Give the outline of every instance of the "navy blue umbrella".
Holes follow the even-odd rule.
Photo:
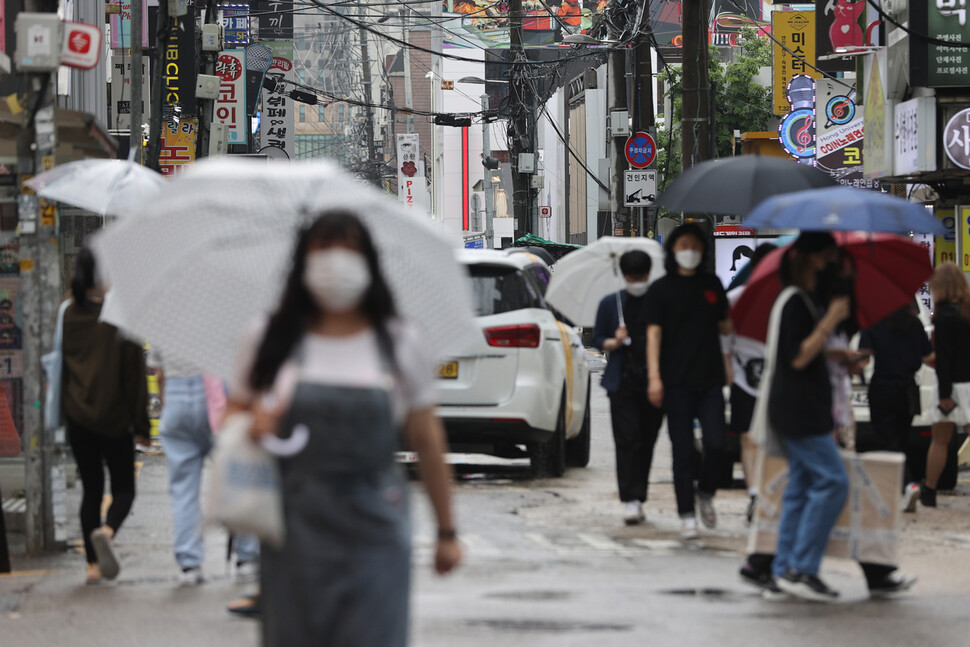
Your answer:
[[[942,235],[947,233],[947,228],[922,205],[879,192],[844,186],[837,186],[789,193],[768,198],[744,218],[744,226],[754,229],[764,229],[768,228],[825,231],[858,231],[906,234],[910,232],[927,233]]]

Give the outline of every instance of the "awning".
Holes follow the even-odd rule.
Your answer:
[[[56,163],[62,163],[89,158],[115,158],[117,154],[118,141],[103,128],[91,114],[57,107],[55,114],[55,121],[57,128],[57,146],[54,154]],[[0,101],[0,157],[17,157],[17,142],[28,114],[26,110],[16,115],[12,114],[5,102]]]

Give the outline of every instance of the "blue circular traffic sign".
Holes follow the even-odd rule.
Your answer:
[[[656,158],[657,148],[654,138],[649,134],[645,132],[637,132],[628,138],[624,149],[627,161],[634,168],[645,168],[653,164]]]

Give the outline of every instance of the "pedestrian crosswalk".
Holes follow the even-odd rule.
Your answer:
[[[708,552],[736,555],[738,550],[726,548],[721,542],[705,543],[704,539],[696,541],[684,542],[677,539],[611,536],[605,533],[585,532],[566,533],[529,531],[497,538],[491,538],[475,533],[461,534],[460,540],[468,557],[485,559],[506,557],[510,554],[539,553],[558,556],[603,555],[638,556],[669,556],[678,552],[704,550]],[[420,533],[413,542],[417,554],[428,553],[434,548],[435,538]]]

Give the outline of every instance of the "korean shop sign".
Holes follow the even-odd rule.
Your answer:
[[[783,11],[772,13],[772,30],[776,41],[773,46],[773,107],[775,115],[784,115],[790,111],[787,95],[788,85],[793,77],[799,75],[807,75],[817,79],[821,76],[813,67],[816,59],[815,44],[815,12]]]
[[[229,144],[245,144],[247,140],[247,121],[245,97],[246,93],[245,74],[245,52],[241,49],[223,51],[219,56],[216,65],[216,72],[220,80],[220,86],[219,95],[214,104],[214,121],[224,123],[227,127],[227,140]]]
[[[943,132],[943,143],[946,154],[950,161],[957,166],[964,169],[970,169],[970,107],[956,113],[947,123]]]
[[[970,85],[970,49],[965,48],[928,44],[927,87],[964,86]],[[963,43],[970,43],[970,25],[966,0],[927,0],[927,33],[931,36],[944,41]]]

